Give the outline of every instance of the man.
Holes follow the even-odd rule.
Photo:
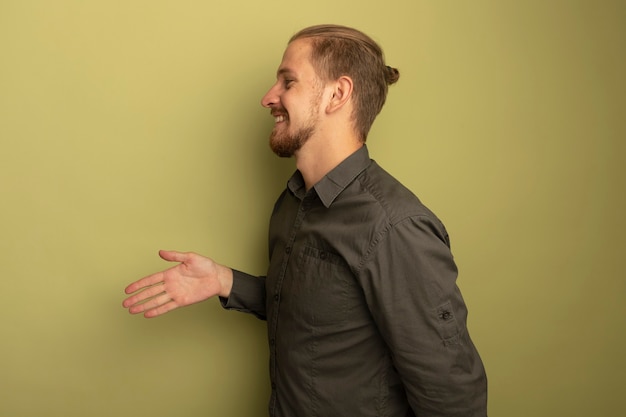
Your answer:
[[[399,71],[385,65],[381,48],[365,34],[343,26],[325,25],[303,29],[290,40],[277,73],[277,80],[261,101],[276,120],[270,139],[271,148],[281,157],[295,157],[297,170],[277,201],[271,217],[269,237],[270,262],[267,277],[253,277],[193,253],[160,251],[161,258],[180,264],[142,279],[125,288],[129,296],[123,303],[131,313],[152,317],[218,295],[225,308],[251,313],[267,321],[272,391],[269,407],[271,417],[358,416],[485,416],[487,391],[485,370],[466,328],[467,310],[455,282],[458,273],[449,248],[448,234],[440,221],[408,190],[371,160],[364,144],[371,125],[385,102],[388,85],[397,82]]]

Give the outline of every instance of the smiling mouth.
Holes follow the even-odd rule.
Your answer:
[[[276,124],[281,123],[287,121],[288,119],[287,115],[282,113],[274,113],[272,114],[273,116]]]

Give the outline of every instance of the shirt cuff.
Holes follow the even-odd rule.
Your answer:
[[[252,314],[259,318],[264,320],[266,317],[265,292],[265,277],[253,276],[237,270],[233,270],[233,283],[231,292],[228,298],[220,297],[220,302],[223,308]]]

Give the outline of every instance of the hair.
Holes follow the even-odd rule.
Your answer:
[[[289,42],[305,38],[311,39],[312,51],[311,61],[318,74],[323,81],[336,80],[343,76],[349,76],[353,82],[354,111],[352,115],[355,129],[360,139],[364,142],[373,123],[385,103],[389,85],[396,83],[400,75],[397,69],[386,65],[382,49],[375,41],[365,34],[355,29],[338,25],[317,25],[303,29],[292,36]]]

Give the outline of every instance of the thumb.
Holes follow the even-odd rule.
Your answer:
[[[180,252],[176,251],[160,250],[159,252],[159,256],[163,259],[170,262],[178,262],[182,263],[186,262],[189,258],[189,253]]]

